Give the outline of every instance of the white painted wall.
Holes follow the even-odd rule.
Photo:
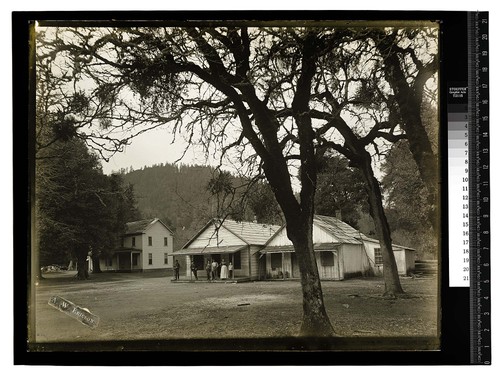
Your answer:
[[[336,243],[339,241],[335,237],[331,235],[318,226],[313,223],[313,243]],[[286,227],[282,227],[277,233],[269,242],[266,246],[290,246],[294,244],[288,239],[286,232]]]
[[[245,245],[246,243],[229,231],[223,227],[220,227],[218,233],[215,232],[215,226],[212,224],[206,228],[193,242],[189,244],[188,248],[219,247],[231,246],[238,245]]]
[[[343,262],[343,269],[344,275],[348,273],[352,273],[361,272],[365,273],[369,268],[369,263],[368,258],[364,249],[362,245],[348,244],[342,244]]]
[[[149,227],[141,237],[136,239],[136,243],[143,251],[139,261],[142,261],[142,266],[143,270],[164,269],[171,269],[173,266],[173,236],[161,223],[157,221]],[[168,253],[168,264],[164,264],[164,253]],[[151,266],[149,263],[149,254],[152,254],[153,261]],[[168,245],[164,247],[164,238],[168,237]],[[148,239],[151,235],[152,239],[152,246],[149,246]]]

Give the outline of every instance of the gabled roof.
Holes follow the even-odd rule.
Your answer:
[[[320,228],[336,239],[338,240],[338,242],[330,243],[320,243],[314,242],[314,246],[315,250],[329,250],[333,244],[361,244],[366,241],[370,242],[379,243],[378,239],[371,238],[362,233],[336,217],[332,217],[321,215],[314,215],[313,224]],[[278,230],[274,235],[270,237],[263,252],[270,252],[285,251],[287,246],[271,246],[269,245],[275,237],[279,235]],[[392,244],[395,251],[396,250],[401,250],[405,249],[412,250],[416,250],[408,247]],[[286,230],[286,225],[282,225],[281,230]]]
[[[238,221],[227,219],[223,220],[215,218],[209,221],[201,230],[182,247],[182,249],[186,249],[195,240],[211,226],[224,228],[248,245],[258,245],[263,246],[267,241],[281,226],[266,224],[255,223],[253,222]]]
[[[152,219],[148,219],[126,223],[126,226],[125,235],[129,235],[140,234],[145,233],[147,229],[157,222],[161,223],[171,234],[173,234],[172,230],[165,225],[160,219],[156,218]]]
[[[250,245],[265,245],[266,241],[281,227],[276,225],[264,224],[252,222],[240,222],[232,220],[224,220],[222,226],[240,238],[245,242]]]
[[[314,215],[314,223],[327,232],[337,238],[338,238],[340,243],[346,243],[359,244],[360,240],[365,241],[374,241],[346,223],[336,217],[332,217],[320,215]]]

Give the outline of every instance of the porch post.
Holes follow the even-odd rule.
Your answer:
[[[284,253],[285,255],[284,251],[280,254],[282,254],[282,278],[285,279],[285,269],[284,264],[285,266],[284,259]]]
[[[133,254],[131,250],[130,255],[130,264],[131,264],[130,269],[132,272],[133,266],[133,261],[132,263]]]
[[[249,268],[248,266],[250,280],[252,279],[252,275],[251,260],[252,260],[251,257],[250,245],[247,245],[248,253],[248,258]]]
[[[233,270],[232,271],[232,279],[236,278],[235,277],[235,272],[234,257],[234,253],[231,253],[231,262]]]

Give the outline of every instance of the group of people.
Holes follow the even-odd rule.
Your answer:
[[[222,260],[220,264],[213,258],[212,262],[208,261],[205,268],[207,275],[207,280],[210,281],[221,279],[219,280],[232,279],[233,277],[233,272],[234,268],[231,262],[227,265],[224,259]],[[180,269],[180,265],[177,259],[174,264],[174,274],[175,280],[179,280]],[[196,280],[198,280],[198,276],[197,273],[198,269],[194,261],[191,264],[191,271]]]
[[[234,268],[231,262],[227,265],[225,261],[226,260],[222,260],[220,265],[214,258],[212,262],[208,261],[205,268],[207,276],[207,280],[211,281],[219,279],[221,280],[233,278],[233,272]]]

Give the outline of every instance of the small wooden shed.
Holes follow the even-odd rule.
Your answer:
[[[195,263],[198,270],[198,277],[205,277],[204,269],[208,261],[217,261],[220,265],[223,259],[227,264],[232,263],[234,267],[234,278],[247,278],[251,280],[256,280],[264,278],[264,270],[259,268],[259,261],[260,251],[269,239],[280,227],[275,225],[263,224],[252,222],[236,221],[227,219],[223,220],[215,218],[209,221],[200,231],[179,250],[174,252],[174,256],[181,264],[182,275],[190,277],[191,262]]]
[[[319,274],[321,279],[340,280],[351,277],[373,274],[377,275],[383,272],[379,241],[366,236],[338,218],[319,215],[315,215],[313,223],[313,235],[314,247]],[[269,240],[266,245],[261,251],[261,266],[265,271],[266,279],[283,278],[296,278],[300,277],[295,251],[293,246],[286,234],[286,226],[282,226]],[[406,274],[414,270],[414,250],[400,246],[393,246],[399,273]]]

